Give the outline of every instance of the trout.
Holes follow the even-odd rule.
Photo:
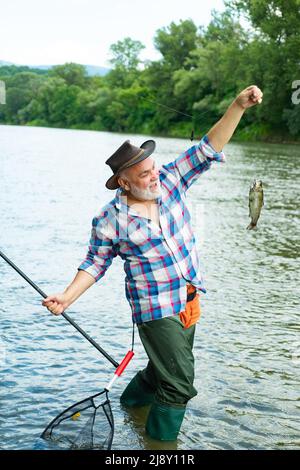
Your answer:
[[[264,200],[263,189],[261,180],[254,180],[249,192],[249,217],[251,217],[251,221],[247,228],[249,230],[255,229],[261,212],[262,207],[264,204]]]

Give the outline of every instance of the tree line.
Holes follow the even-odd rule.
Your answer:
[[[264,91],[263,105],[251,109],[244,117],[235,136],[241,140],[300,141],[300,100],[292,99],[295,86],[300,85],[300,0],[259,0],[231,0],[222,14],[213,10],[211,21],[207,27],[198,26],[190,19],[171,24],[158,30],[154,38],[154,44],[161,56],[160,60],[140,62],[140,54],[145,45],[128,37],[110,46],[112,69],[104,76],[88,76],[83,66],[73,63],[56,66],[47,71],[14,66],[0,66],[0,80],[4,81],[6,89],[6,105],[0,105],[0,123],[5,124],[40,126],[188,137],[193,129],[196,137],[201,135],[218,120],[239,91],[253,83]]]

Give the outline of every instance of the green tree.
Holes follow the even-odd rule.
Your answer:
[[[37,75],[46,75],[48,74],[48,70],[41,69],[31,68],[27,66],[19,66],[12,65],[8,66],[1,66],[0,69],[0,75],[1,79],[5,79],[3,78],[8,77],[21,73],[22,72],[28,72],[33,73]]]
[[[300,7],[300,0],[231,0],[226,2],[225,2],[229,8],[238,12],[242,12],[255,28],[257,28],[274,41],[281,42],[292,36],[299,35]]]
[[[191,51],[195,49],[197,40],[197,28],[192,20],[180,20],[179,25],[173,22],[167,27],[158,30],[154,39],[154,44],[157,50],[162,54],[163,62],[170,65],[172,71],[181,68],[188,68],[188,64],[187,60]]]
[[[36,96],[40,87],[44,80],[41,76],[31,72],[20,72],[5,79],[6,89],[6,104],[4,107],[4,117],[5,121],[17,124],[23,124],[22,118],[19,114],[20,110],[28,105],[32,99]]]
[[[174,87],[174,95],[179,99],[185,98],[187,113],[194,115],[194,126],[201,134],[222,115],[240,88],[247,86],[243,80],[243,60],[248,39],[247,35],[240,25],[229,12],[226,11],[222,13],[213,12],[212,19],[207,28],[200,31],[197,42],[197,46],[189,55],[185,63],[185,68],[178,69],[173,73]]]
[[[300,127],[296,124],[299,120],[293,118],[298,113],[291,101],[292,89],[292,82],[299,77],[300,71],[299,55],[300,45],[300,0],[234,0],[228,3],[228,7],[241,15],[245,16],[251,24],[256,34],[254,42],[249,49],[250,53],[249,58],[250,68],[255,69],[255,62],[260,61],[261,81],[264,93],[264,105],[258,116],[269,125],[271,132],[283,137],[289,132],[300,136]],[[245,70],[249,71],[249,65],[245,64]],[[263,59],[263,69],[261,66]]]
[[[77,111],[77,97],[81,88],[74,85],[67,85],[65,81],[61,78],[55,77],[49,77],[46,83],[40,87],[38,98],[33,101],[24,112],[31,113],[31,120],[37,118],[55,127],[69,127],[76,123],[79,115]],[[34,117],[33,113],[38,113],[38,115]]]
[[[51,69],[49,73],[49,76],[57,77],[61,78],[65,81],[67,85],[75,85],[81,87],[85,87],[87,80],[87,74],[84,66],[74,63],[68,63],[56,66]]]
[[[264,93],[263,105],[255,107],[245,115],[235,136],[247,139],[290,138],[297,139],[300,135],[300,106],[292,102],[293,82],[300,77],[299,51],[300,47],[300,0],[230,0],[224,13],[213,12],[210,24],[205,28],[196,26],[190,19],[160,29],[156,32],[154,43],[161,56],[160,60],[144,62],[142,68],[139,56],[144,46],[138,41],[128,38],[113,44],[111,48],[113,69],[104,77],[88,77],[83,66],[72,63],[57,66],[48,71],[36,72],[26,67],[0,67],[0,77],[6,84],[6,105],[0,107],[0,121],[9,123],[78,128],[87,128],[123,132],[140,132],[181,136],[187,137],[193,126],[198,137],[222,115],[231,101],[242,88],[254,83],[261,87]],[[248,20],[248,24],[241,21],[242,16]]]
[[[154,44],[157,49],[162,55],[161,60],[148,63],[147,67],[144,73],[145,84],[150,89],[149,97],[152,101],[152,107],[154,106],[156,111],[151,120],[151,127],[161,134],[168,134],[175,125],[184,120],[190,121],[190,117],[184,117],[182,113],[187,114],[187,105],[189,97],[174,93],[175,82],[174,75],[178,69],[182,69],[186,71],[190,69],[189,59],[192,52],[196,47],[198,35],[196,25],[190,20],[180,21],[178,25],[173,22],[166,28],[162,28],[157,31],[154,40]]]
[[[103,78],[107,86],[115,88],[126,88],[130,87],[140,74],[138,67],[141,62],[139,56],[141,52],[145,47],[140,41],[136,41],[128,37],[111,45],[110,50],[112,57],[109,62],[115,67]]]
[[[127,36],[126,38],[111,45],[110,47],[110,51],[112,55],[110,62],[115,68],[122,69],[128,71],[132,69],[136,69],[140,62],[139,56],[141,52],[145,47],[140,41],[134,40]]]

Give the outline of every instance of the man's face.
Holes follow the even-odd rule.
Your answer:
[[[155,199],[161,195],[161,189],[159,179],[159,170],[156,168],[154,159],[151,157],[149,157],[144,160],[130,167],[126,170],[125,175],[122,179],[123,183],[123,188],[125,185],[125,189],[130,192],[133,197],[140,200],[151,200]]]

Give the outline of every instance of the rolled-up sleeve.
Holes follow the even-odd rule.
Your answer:
[[[172,162],[163,166],[164,169],[173,173],[180,182],[183,190],[186,191],[199,177],[202,173],[208,170],[213,162],[225,162],[225,156],[223,152],[216,152],[210,143],[208,137],[205,135],[198,144],[191,147]]]
[[[88,251],[86,257],[82,262],[78,268],[78,270],[82,270],[92,275],[95,279],[97,281],[102,278],[111,264],[114,258],[117,254],[117,246],[113,244],[112,239],[108,235],[109,230],[107,228],[108,224],[102,213],[102,216],[94,217],[92,223],[91,237],[89,243]]]

